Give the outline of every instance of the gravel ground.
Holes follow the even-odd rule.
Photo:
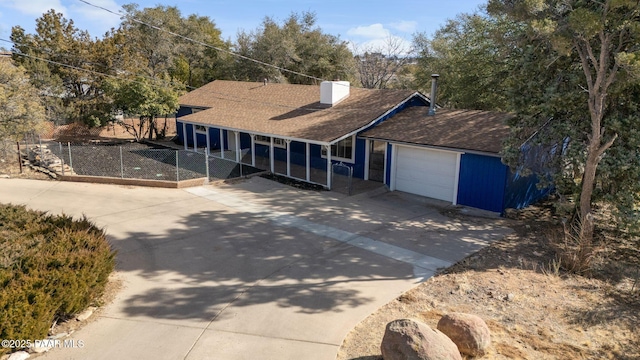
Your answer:
[[[67,164],[71,164],[75,173],[79,175],[116,177],[156,180],[178,181],[206,177],[207,171],[207,166],[204,154],[181,150],[168,149],[163,147],[144,144],[127,142],[118,144],[107,144],[71,145],[71,150],[66,146],[62,146],[62,154]],[[224,179],[236,178],[241,176],[240,166],[234,162],[215,158],[210,156],[208,167],[211,178]],[[243,164],[242,169],[242,175],[247,175],[259,171]],[[176,162],[179,166],[176,171]],[[53,151],[57,152],[54,145]]]

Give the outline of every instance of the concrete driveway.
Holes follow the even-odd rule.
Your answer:
[[[178,190],[9,179],[0,181],[0,201],[25,204],[32,208],[79,216],[83,214],[107,230],[113,246],[118,250],[117,267],[123,286],[115,301],[99,312],[97,319],[72,335],[72,339],[84,341],[84,348],[53,349],[43,357],[50,359],[334,359],[344,336],[360,321],[378,308],[433,274],[436,269],[447,266],[510,232],[508,228],[486,219],[463,221],[441,215],[435,203],[398,193],[387,193],[349,197],[331,192],[311,192],[299,190],[260,178],[254,178],[231,184]]]

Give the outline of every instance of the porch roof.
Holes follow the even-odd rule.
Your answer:
[[[411,90],[373,90],[350,87],[350,94],[346,99],[331,107],[319,103],[321,87],[313,85],[270,84],[216,80],[181,97],[180,104],[184,106],[205,107],[209,109],[181,117],[184,121],[205,125],[217,126],[243,131],[324,142],[330,142],[362,128],[417,93]]]
[[[509,129],[505,122],[514,115],[506,113],[472,110],[462,110],[438,109],[435,116],[428,116],[428,107],[412,107],[407,109],[360,135],[361,137],[439,147],[484,152],[498,154],[501,150],[503,141],[509,134]]]

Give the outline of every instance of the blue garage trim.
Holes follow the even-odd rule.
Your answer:
[[[467,153],[461,155],[457,202],[458,204],[496,212],[502,212],[508,171],[508,167],[501,163],[501,158]]]

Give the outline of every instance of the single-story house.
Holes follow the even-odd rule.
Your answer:
[[[393,191],[397,190],[500,213],[507,208],[522,208],[544,196],[545,192],[537,189],[535,176],[521,177],[502,164],[499,153],[502,140],[509,132],[504,122],[509,114],[480,111],[437,109],[431,105],[430,98],[416,91],[389,89],[380,90],[355,88],[344,81],[324,81],[321,86],[243,82],[217,80],[182,96],[176,119],[179,140],[187,150],[207,152],[213,156],[251,165],[286,176],[332,188],[332,172],[336,165],[350,168],[354,177],[384,183]]]

